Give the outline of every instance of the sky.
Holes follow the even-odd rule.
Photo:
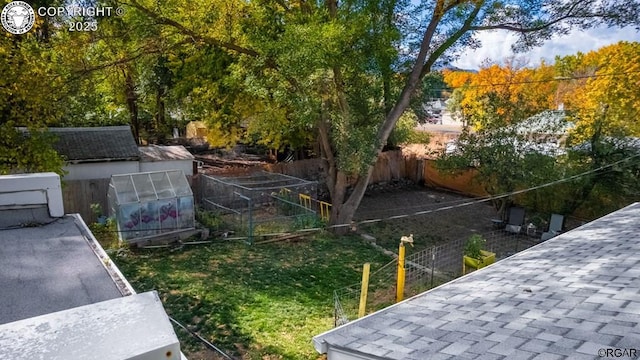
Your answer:
[[[562,56],[575,54],[579,51],[585,53],[621,41],[635,41],[640,42],[640,33],[631,27],[621,29],[611,28],[597,28],[586,31],[575,31],[568,35],[549,40],[541,47],[536,48],[529,52],[515,55],[519,57],[525,57],[528,61],[530,66],[538,65],[543,58],[547,63],[552,63],[556,55]],[[516,41],[516,36],[505,31],[483,32],[479,38],[483,42],[483,47],[474,51],[469,51],[456,61],[451,64],[462,69],[478,69],[485,59],[495,62],[499,62],[504,59],[514,55],[510,47]]]

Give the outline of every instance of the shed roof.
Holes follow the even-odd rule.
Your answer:
[[[138,148],[129,126],[107,126],[109,127],[63,128],[49,128],[48,130],[59,138],[53,147],[70,162],[95,162],[121,160],[138,160],[139,156]]]
[[[88,231],[80,217],[68,215],[41,226],[33,227],[22,227],[0,231],[0,287],[2,291],[0,298],[0,324],[6,323],[102,301],[121,297],[132,292],[131,287],[107,258],[98,245],[93,243],[82,231]]]
[[[500,359],[507,358],[530,359],[582,358],[589,359],[599,357],[598,350],[607,348],[630,349],[640,344],[640,244],[640,202],[625,208],[487,267],[358,320],[314,337],[314,347],[321,353],[346,354],[342,359]]]
[[[194,157],[184,146],[178,145],[172,146],[168,146],[148,145],[150,146],[140,147],[139,146],[140,160],[144,162],[169,161],[174,160],[187,160],[192,161]]]

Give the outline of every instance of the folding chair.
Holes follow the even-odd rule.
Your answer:
[[[513,233],[520,233],[522,229],[523,223],[524,225],[525,212],[524,208],[520,207],[511,207],[509,210],[509,215],[507,223],[505,227],[505,231]]]
[[[552,214],[549,224],[549,228],[547,232],[542,233],[541,237],[541,241],[545,241],[558,235],[562,231],[564,220],[564,216],[559,214]]]

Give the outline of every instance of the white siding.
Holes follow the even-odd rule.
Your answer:
[[[140,166],[138,161],[114,161],[112,162],[80,163],[81,164],[69,164],[64,167],[64,170],[68,172],[64,177],[64,180],[76,180],[99,179],[107,179],[111,177],[111,175],[133,173],[139,172],[139,168]]]
[[[193,176],[193,160],[168,160],[166,161],[140,162],[140,172],[162,171],[169,170],[182,170],[186,176]]]

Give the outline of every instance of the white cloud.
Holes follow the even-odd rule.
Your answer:
[[[477,36],[484,45],[479,49],[465,53],[459,60],[453,62],[454,66],[465,69],[478,69],[483,61],[500,62],[506,58],[514,55],[526,58],[530,65],[538,65],[543,58],[547,63],[552,63],[556,55],[562,56],[574,54],[580,51],[584,53],[621,41],[640,41],[640,33],[630,27],[620,29],[608,28],[597,28],[586,31],[575,31],[565,36],[553,38],[540,47],[534,49],[527,53],[514,54],[510,47],[516,40],[515,34],[504,31],[498,31],[482,33]]]

